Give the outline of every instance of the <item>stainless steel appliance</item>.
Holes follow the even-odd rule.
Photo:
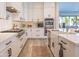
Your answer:
[[[45,30],[45,35],[47,35],[47,29],[54,29],[54,19],[52,18],[45,18],[44,26]]]

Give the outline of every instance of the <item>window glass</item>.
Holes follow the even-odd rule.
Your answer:
[[[60,27],[63,27],[63,24],[64,22],[65,28],[75,28],[79,27],[79,16],[63,16],[65,17],[60,17]]]

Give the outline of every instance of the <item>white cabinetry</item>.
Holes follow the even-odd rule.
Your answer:
[[[44,36],[44,28],[30,28],[32,29],[27,29],[27,34],[29,38],[43,38]]]
[[[13,57],[17,57],[24,46],[25,43],[27,39],[25,38],[25,34],[23,34],[23,35],[19,40],[17,37],[14,43],[13,42],[11,47],[13,52],[12,58]]]
[[[79,49],[78,51],[79,47],[79,46],[78,46],[67,39],[63,37],[59,37],[59,40],[61,44],[62,44],[65,49],[64,51],[63,49],[63,56],[66,57],[78,57],[79,55]]]
[[[42,21],[43,21],[44,12],[43,3],[41,2],[37,3],[39,2],[35,2],[31,3],[32,2],[28,3],[24,3],[24,10],[25,14],[24,12],[24,17],[26,20],[27,21],[39,21],[37,20]]]
[[[58,31],[56,30],[54,30],[50,32],[50,48],[53,53],[53,54],[55,57],[59,56],[59,47],[58,43],[59,43],[58,35]]]
[[[44,5],[44,18],[53,18],[54,20],[54,28],[57,29],[59,28],[59,23],[58,25],[59,21],[58,23],[59,19],[59,12],[58,3],[52,2],[45,2]]]
[[[59,36],[60,35],[58,31],[51,31],[51,36],[50,34],[51,41],[51,45],[50,43],[51,48],[50,46],[52,53],[53,51],[53,55],[56,57],[59,57],[59,52],[63,53],[63,57],[72,57],[79,56],[79,54],[77,53],[79,53],[77,49],[79,48],[79,46],[77,46],[67,39],[63,37]],[[60,44],[62,44],[63,49],[62,47],[63,50],[63,51],[64,52],[60,51],[61,46],[60,48]]]
[[[64,32],[50,30],[50,31],[47,33],[51,35],[49,35],[50,41],[50,43],[48,38],[48,45],[50,45],[50,48],[53,53],[54,56],[57,57],[79,57],[79,43],[78,39],[79,35],[78,37],[76,34],[62,33]]]
[[[1,43],[0,44],[1,49],[0,50],[0,57],[17,57],[24,46],[25,43],[27,39],[25,36],[26,36],[26,34],[22,34],[24,35],[19,39],[15,36],[11,37],[5,41]]]
[[[15,49],[11,48],[14,47],[12,45],[15,40],[16,40],[15,36],[12,37],[1,43],[0,44],[1,49],[0,50],[0,57],[9,57],[17,55],[15,53],[17,52],[13,51],[17,49],[13,48]]]
[[[0,18],[2,19],[6,19],[6,3],[4,2],[0,2]]]
[[[55,18],[55,7],[56,9],[54,1],[53,3],[49,2],[45,2],[47,3],[44,3],[44,18],[50,18],[48,17],[53,18]]]
[[[0,57],[8,57],[8,49],[7,48],[2,51],[4,52],[0,52]]]
[[[33,20],[36,21],[34,20],[39,21],[43,21],[44,19],[44,10],[43,6],[44,8],[44,3],[40,2],[40,3],[35,2],[37,3],[33,3]]]

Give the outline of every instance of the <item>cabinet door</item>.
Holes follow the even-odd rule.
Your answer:
[[[23,47],[27,39],[26,36],[25,32],[21,38],[20,43],[21,41],[21,45],[23,45]]]
[[[5,49],[1,52],[0,53],[0,57],[8,57],[8,49],[7,48]]]
[[[16,41],[12,43],[13,44],[9,47],[12,49],[12,53],[11,57],[17,57],[19,54],[21,50],[19,40],[18,42],[16,38]]]
[[[0,18],[2,19],[6,19],[6,2],[1,2],[0,5]]]
[[[11,48],[12,48],[12,57],[17,57],[20,51],[20,49],[17,45],[16,43],[18,42],[14,43],[13,44]]]
[[[51,49],[55,57],[58,57],[59,55],[59,47],[58,42],[59,44],[58,34],[57,36],[58,32],[59,31],[53,31],[51,34]]]
[[[44,11],[43,5],[44,6],[42,2],[32,2],[34,3],[30,2],[28,3],[24,3],[24,17],[26,20],[27,21],[39,21],[37,20],[42,21],[43,21]]]
[[[40,7],[36,8],[33,8],[33,16],[32,14],[33,18],[33,21],[43,21],[44,12],[43,11],[43,7],[39,8]]]
[[[69,40],[59,36],[59,40],[62,44],[65,49],[64,51],[63,49],[63,56],[66,57],[74,57],[75,55],[75,44],[74,44],[70,41]]]
[[[7,47],[10,48],[11,48],[11,57],[17,57],[19,54],[21,50],[20,46],[21,44],[19,40],[16,36],[14,36],[10,39],[14,41],[10,44],[11,45]]]
[[[55,8],[55,3],[47,2],[48,3],[44,3],[44,18],[50,18],[48,17],[53,18],[55,17],[55,11],[56,13]]]
[[[58,57],[59,55],[59,49],[60,49],[58,36],[56,34],[56,36],[54,40],[54,47],[55,45],[54,50],[55,54],[54,52],[55,57]]]
[[[27,37],[31,37],[32,35],[32,29],[28,28],[30,29],[27,29]]]

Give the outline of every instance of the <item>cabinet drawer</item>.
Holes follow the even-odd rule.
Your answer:
[[[75,54],[75,44],[74,44],[67,39],[63,38],[64,37],[59,37],[59,40],[62,44],[65,49],[64,52],[64,57],[73,57]]]
[[[5,41],[1,43],[0,44],[0,51],[1,51],[7,47],[11,45],[9,44],[12,44],[12,41],[13,43],[15,38],[10,38]]]
[[[17,57],[19,54],[21,50],[19,45],[18,41],[14,41],[16,42],[13,42],[11,46],[8,47],[12,49],[12,53],[11,57]]]
[[[8,57],[8,48],[6,48],[4,49],[0,52],[0,57]]]

